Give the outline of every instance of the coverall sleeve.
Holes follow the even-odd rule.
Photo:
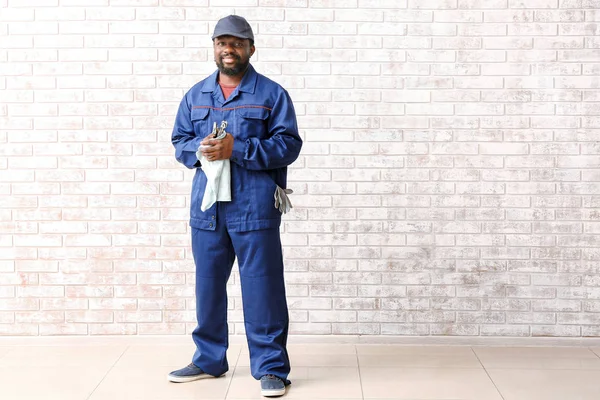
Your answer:
[[[299,135],[295,111],[291,99],[287,91],[282,90],[273,106],[268,122],[269,137],[265,139],[260,139],[256,137],[251,137],[243,141],[235,140],[233,146],[231,160],[244,168],[252,170],[265,170],[281,168],[290,165],[298,158],[302,145],[302,140]]]
[[[175,159],[190,169],[202,166],[196,156],[196,152],[203,138],[196,137],[190,115],[190,108],[187,102],[187,95],[182,100],[179,107],[175,121],[174,128],[172,134],[172,143],[175,148]]]

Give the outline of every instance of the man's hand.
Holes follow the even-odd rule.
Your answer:
[[[227,133],[223,139],[216,139],[212,138],[212,135],[207,137],[201,142],[200,146],[210,146],[205,149],[201,149],[202,154],[210,161],[222,160],[230,158],[232,153],[234,140],[231,134]]]

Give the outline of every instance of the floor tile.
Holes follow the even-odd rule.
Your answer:
[[[488,372],[502,394],[505,400],[598,400],[600,391],[600,371],[552,370],[508,369],[490,369]]]
[[[359,357],[359,364],[361,368],[366,367],[402,367],[425,368],[455,368],[482,369],[483,367],[475,355],[458,357],[445,355],[428,355],[418,356],[396,355],[363,355]]]
[[[474,346],[473,349],[479,357],[494,356],[505,356],[528,357],[553,358],[597,358],[593,352],[588,347],[503,347],[501,346],[485,347]]]
[[[287,391],[285,399],[339,399],[362,399],[358,368],[342,367],[293,367],[289,378],[292,382]],[[227,396],[227,400],[264,399],[260,394],[260,383],[251,376],[249,368],[245,367],[237,367]]]
[[[600,370],[600,359],[582,358],[558,358],[554,359],[550,358],[534,357],[497,356],[491,357],[480,357],[481,362],[486,369],[531,369],[554,370]]]
[[[357,348],[360,367],[404,367],[427,368],[483,368],[481,364],[473,352],[469,347],[402,346],[393,346],[389,348],[377,346],[378,347],[366,347],[362,346]],[[389,350],[385,353],[383,350]]]
[[[326,366],[343,367],[357,367],[358,363],[356,355],[356,349],[354,344],[291,344],[287,347],[292,367]],[[239,357],[238,366],[246,367],[250,366],[249,352],[247,346],[244,346]]]
[[[358,367],[358,362],[356,354],[300,354],[290,351],[289,353],[291,368],[300,367],[322,367],[326,366],[337,367]],[[249,367],[250,363],[249,354],[241,354],[237,366]]]
[[[231,379],[231,371],[221,378],[211,378],[185,383],[172,383],[167,380],[167,374],[171,371],[181,367],[181,365],[159,366],[141,364],[138,369],[127,366],[115,366],[108,374],[92,395],[89,400],[161,400],[224,399]]]
[[[5,346],[1,346],[0,349],[0,359],[1,359],[9,352],[15,348],[13,347]]]
[[[0,366],[0,399],[5,400],[86,400],[105,375],[110,367],[102,368],[95,366],[91,368],[82,368],[78,366],[67,367],[59,366],[30,367],[16,368],[5,366]],[[29,360],[30,365],[33,360]]]
[[[473,348],[485,368],[502,369],[518,368],[523,369],[568,369],[587,370],[591,369],[600,370],[600,358],[595,355],[590,349],[584,348],[550,348],[546,347],[542,348],[513,348],[490,347],[486,348]]]
[[[36,367],[55,366],[67,367],[74,366],[86,366],[109,367],[113,365],[125,351],[128,346],[122,345],[116,346],[113,345],[109,346],[15,346],[12,351],[8,352],[4,357],[0,358],[0,366],[30,366],[34,360]]]
[[[292,343],[288,345],[292,367],[290,378],[293,382],[285,398],[294,400],[352,400],[363,399],[416,400],[502,400],[499,389],[506,400],[598,400],[600,391],[600,347],[536,347],[468,346],[365,344]],[[169,383],[166,378],[167,373],[188,364],[195,350],[193,344],[183,341],[144,342],[133,344],[115,342],[98,343],[92,339],[91,344],[82,340],[59,344],[27,345],[5,343],[0,348],[0,400],[58,399],[65,400],[224,400],[265,400],[260,394],[260,383],[250,375],[247,344],[232,344],[228,351],[230,370],[224,377],[181,384]]]
[[[287,349],[289,353],[300,354],[314,354],[318,355],[323,354],[344,354],[348,355],[352,354],[356,354],[356,348],[354,344],[329,344],[303,343],[301,344],[288,344]],[[242,346],[242,354],[248,354],[249,352],[247,346]]]
[[[194,345],[167,345],[163,346],[143,345],[131,345],[125,352],[116,365],[119,366],[137,366],[141,365],[164,366],[171,366],[176,365],[181,368],[187,365],[191,362],[195,349]],[[240,345],[231,345],[227,352],[227,359],[230,366],[230,371],[236,365],[241,347]]]
[[[359,355],[399,355],[416,356],[429,355],[466,356],[473,355],[473,352],[469,346],[424,346],[402,345],[368,345],[363,344],[355,346]]]
[[[421,368],[371,368],[365,367],[360,369],[363,393],[365,398],[376,399],[411,400],[417,399],[422,400],[454,399],[467,400],[502,400],[502,398],[483,369]]]

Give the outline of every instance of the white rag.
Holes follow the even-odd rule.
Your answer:
[[[207,182],[201,206],[201,210],[204,212],[218,201],[231,201],[231,182],[230,159],[210,161],[202,154],[200,149],[197,150],[196,155],[202,165],[202,169],[207,177]],[[226,136],[226,132],[223,130],[220,135],[215,138],[217,139],[222,139]]]

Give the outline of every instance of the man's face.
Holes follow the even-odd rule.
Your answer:
[[[242,39],[231,36],[221,36],[214,39],[213,43],[214,51],[214,58],[220,72],[226,75],[233,76],[237,76],[244,73],[249,64],[250,58],[255,53],[255,47],[250,45],[250,41],[247,39]]]

